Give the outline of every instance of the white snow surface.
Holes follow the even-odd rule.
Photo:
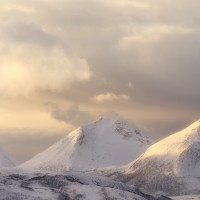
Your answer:
[[[112,178],[115,180],[119,180],[125,183],[134,185],[141,190],[152,194],[158,192],[162,192],[167,195],[179,195],[200,194],[200,121],[196,121],[196,122],[181,131],[171,135],[149,147],[141,156],[127,165],[117,169],[113,168],[103,170],[99,173]]]
[[[128,163],[143,153],[152,143],[151,138],[144,134],[138,129],[123,122],[118,120],[113,120],[101,118],[97,121],[88,125],[81,127],[70,133],[65,137],[50,147],[46,150],[40,153],[30,160],[21,165],[21,167],[26,168],[31,168],[49,170],[57,171],[74,170],[80,171],[103,167],[114,166],[121,166]]]
[[[184,196],[178,196],[170,197],[174,200],[200,200],[200,195],[188,195]]]
[[[19,163],[19,162],[12,157],[6,152],[1,148],[0,149],[0,168],[9,167],[14,167],[20,164]]]
[[[122,183],[110,180],[108,178],[95,176],[90,176],[86,174],[78,172],[69,172],[57,174],[53,172],[51,173],[39,173],[41,172],[34,173],[22,170],[17,168],[7,170],[5,169],[0,172],[0,200],[14,200],[12,199],[21,200],[65,200],[63,199],[74,200],[101,200],[105,199],[126,200],[169,200],[163,197],[156,198],[152,196],[146,195],[137,190],[133,187],[129,187]]]
[[[177,177],[184,177],[189,176],[196,177],[200,177],[200,121],[196,121],[196,122],[189,126],[185,129],[181,131],[171,135],[168,137],[156,143],[146,150],[147,151],[136,160],[129,164],[128,168],[126,170],[127,173],[130,172],[132,173],[134,169],[136,169],[135,165],[140,165],[141,168],[144,161],[149,162],[155,158],[158,165],[161,169],[165,175],[169,174],[173,172]],[[167,168],[164,166],[168,166]]]

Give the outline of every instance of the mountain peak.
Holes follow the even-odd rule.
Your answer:
[[[128,165],[125,169],[125,174],[126,178],[131,184],[135,184],[137,186],[138,182],[142,182],[144,183],[142,187],[149,190],[149,185],[152,185],[151,191],[162,190],[169,193],[174,195],[178,192],[182,192],[187,190],[185,188],[192,188],[190,180],[200,177],[200,121],[197,121],[192,124],[183,130],[173,134],[149,147],[139,158]],[[166,187],[162,187],[162,183],[167,181]],[[180,189],[180,182],[184,182],[183,183]],[[172,185],[171,189],[167,185]],[[196,186],[194,183],[194,189]],[[131,177],[130,179],[126,177]],[[139,180],[136,178],[139,177]]]
[[[101,117],[97,119],[96,122],[101,121],[106,119],[102,117]]]
[[[100,119],[90,124],[81,127],[70,133],[65,137],[53,145],[43,152],[37,155],[32,159],[28,161],[21,166],[26,167],[31,167],[43,169],[58,170],[60,171],[65,170],[85,170],[95,168],[106,167],[115,165],[116,166],[120,166],[126,164],[137,157],[142,153],[152,144],[152,140],[147,135],[143,134],[140,130],[121,121],[117,120],[113,120],[105,118],[100,118]]]
[[[115,123],[116,119],[111,119],[103,117],[98,118],[96,121],[92,122],[94,123],[87,124],[90,125],[90,124],[93,125],[91,124],[105,123]],[[87,125],[86,124],[86,126],[87,126]]]

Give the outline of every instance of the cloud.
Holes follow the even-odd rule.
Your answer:
[[[200,60],[199,55],[200,49],[199,8],[200,4],[197,0],[190,3],[186,0],[179,1],[137,0],[112,0],[108,1],[88,0],[60,0],[56,1],[14,0],[2,0],[0,10],[0,88],[1,106],[5,110],[0,112],[2,117],[1,124],[4,124],[4,118],[8,119],[7,124],[14,124],[15,120],[11,121],[13,115],[18,117],[19,109],[19,102],[26,102],[30,107],[22,105],[23,109],[30,113],[29,110],[37,110],[35,118],[40,119],[46,116],[57,119],[56,123],[63,122],[78,126],[106,113],[114,113],[137,123],[148,127],[159,138],[172,132],[171,126],[175,130],[182,124],[189,123],[199,118],[200,95],[197,89],[200,84],[199,76],[200,72]],[[50,112],[44,105],[47,101],[55,103]],[[20,116],[20,127],[27,123],[26,116]],[[176,128],[174,121],[178,121]],[[37,126],[35,122],[33,126]]]
[[[81,57],[71,48],[71,44],[67,45],[55,32],[48,30],[41,24],[36,21],[32,18],[27,19],[20,16],[12,19],[9,15],[8,18],[2,23],[0,35],[0,40],[1,44],[0,51],[0,57],[1,61],[0,70],[0,91],[1,95],[8,95],[12,96],[21,95],[26,95],[31,92],[43,89],[62,90],[64,86],[70,87],[73,82],[89,81],[91,75],[89,63],[85,58]],[[3,17],[6,17],[7,11],[3,10]],[[18,15],[20,13],[25,14],[20,10],[17,11]],[[7,7],[12,8],[12,4]]]
[[[124,94],[119,95],[113,94],[115,93],[111,93],[107,92],[109,93],[101,94],[97,95],[91,98],[90,100],[95,102],[100,103],[106,101],[110,102],[117,101],[130,100],[130,97],[129,96]]]
[[[55,35],[49,32],[43,27],[35,22],[26,20],[27,19],[13,19],[8,21],[4,24],[1,29],[2,29],[1,35],[2,39],[8,43],[11,43],[16,46],[19,45],[25,45],[30,48],[30,45],[35,46],[39,46],[43,48],[46,47],[48,48],[53,46],[54,45],[58,45],[60,41],[59,40]]]
[[[51,108],[51,113],[52,117],[58,120],[58,121],[62,121],[71,124],[76,127],[82,125],[83,125],[92,121],[96,118],[93,116],[88,112],[80,109],[78,105],[74,104],[70,106],[66,109],[60,108],[57,104],[53,103],[47,103]]]
[[[187,89],[196,103],[199,97],[191,88],[198,84],[198,78],[194,75],[198,73],[198,69],[193,67],[199,63],[197,52],[198,48],[198,12],[197,8],[200,3],[188,4],[187,0],[181,3],[172,1],[160,2],[154,0],[148,1],[126,0],[122,3],[118,1],[95,1],[87,0],[83,2],[79,0],[73,1],[67,1],[59,0],[59,4],[52,1],[47,5],[47,1],[23,1],[13,0],[8,2],[4,1],[1,14],[2,23],[1,30],[1,47],[0,54],[3,65],[1,80],[1,93],[27,93],[33,89],[51,90],[54,94],[56,89],[65,97],[79,101],[86,102],[91,95],[104,94],[108,91],[114,94],[125,94],[138,103],[153,99],[155,106],[164,94],[166,101],[185,97],[186,91],[181,83],[180,73],[187,82]],[[130,81],[134,85],[135,96],[126,86]],[[76,98],[76,93],[81,93],[81,99]],[[5,67],[10,72],[16,72],[11,74],[5,71]],[[196,50],[191,52],[191,45]],[[78,90],[73,93],[74,87]],[[167,89],[169,84],[171,89]],[[190,18],[186,17],[189,13]],[[69,97],[68,93],[73,94]]]
[[[46,51],[36,48],[31,49],[27,49],[27,52],[23,52],[24,50],[20,49],[16,50],[13,48],[9,56],[6,56],[2,54],[0,56],[1,60],[0,73],[0,90],[2,94],[11,95],[26,94],[38,88],[42,89],[49,88],[53,90],[61,90],[65,86],[70,87],[71,83],[80,81],[80,82],[89,80],[90,76],[90,71],[89,66],[86,60],[73,55],[68,56],[66,52],[61,48],[55,47]],[[24,56],[23,60],[19,58]]]

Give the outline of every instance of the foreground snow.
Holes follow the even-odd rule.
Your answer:
[[[116,181],[112,181],[108,178],[97,176],[90,176],[83,173],[77,172],[68,172],[60,174],[40,172],[34,172],[30,173],[22,171],[15,169],[16,170],[8,171],[2,170],[0,174],[0,199],[3,200],[44,200],[109,200],[169,200],[169,198],[163,196],[155,197],[148,195],[144,194],[135,188]]]
[[[55,171],[74,170],[86,170],[96,168],[111,166],[120,166],[126,164],[135,159],[142,153],[152,144],[152,140],[138,129],[118,120],[111,120],[102,118],[97,121],[88,125],[82,127],[72,132],[52,146],[46,150],[41,153],[37,155],[32,159],[26,162],[21,166],[24,168],[33,168],[49,170]]]

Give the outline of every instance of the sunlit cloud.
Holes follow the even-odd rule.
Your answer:
[[[141,9],[149,8],[151,6],[147,3],[149,2],[143,2],[135,0],[136,1],[129,0],[119,1],[121,0],[116,0],[112,2],[120,6],[129,6]]]
[[[153,25],[145,25],[133,27],[129,32],[119,43],[121,45],[128,45],[132,43],[152,43],[157,42],[162,39],[168,36],[185,35],[193,32],[193,30],[189,28],[185,27],[168,25],[162,24],[155,24]]]
[[[128,95],[124,94],[117,95],[113,93],[108,93],[110,92],[103,94],[101,94],[97,95],[91,98],[90,100],[98,103],[104,102],[109,101],[107,102],[111,101],[109,102],[117,101],[121,101],[126,100],[124,101],[130,100],[130,97]]]
[[[9,56],[1,56],[2,61],[2,65],[0,67],[0,88],[1,94],[12,95],[23,94],[27,95],[31,91],[33,91],[38,88],[43,89],[54,89],[61,90],[65,85],[69,87],[71,83],[79,81],[85,81],[89,80],[90,76],[90,70],[87,61],[81,58],[74,56],[67,56],[66,52],[59,48],[54,48],[47,51],[42,51],[39,49],[34,49],[29,52],[32,54],[25,58],[22,59],[19,57],[24,55],[15,56],[13,51]],[[19,51],[15,53],[19,55]]]
[[[29,7],[24,5],[14,4],[8,2],[8,3],[3,6],[2,7],[4,11],[15,11],[27,13],[32,13],[36,11],[33,7]]]

